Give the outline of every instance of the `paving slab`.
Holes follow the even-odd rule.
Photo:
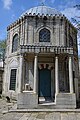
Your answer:
[[[53,120],[61,120],[61,113],[59,112],[54,112],[53,115]]]
[[[76,113],[68,113],[68,120],[77,120],[77,118]]]
[[[80,113],[76,113],[77,120],[80,120]]]
[[[45,118],[45,120],[52,120],[53,118],[53,113],[51,112],[52,113],[48,112],[47,111]]]
[[[69,118],[68,113],[63,113],[65,112],[61,113],[61,120],[69,120]]]
[[[23,116],[18,120],[28,120],[31,114],[32,113],[24,113]]]
[[[37,119],[43,119],[44,120],[46,115],[46,113],[39,114],[39,112],[36,118]]]
[[[16,102],[15,104],[11,103],[6,103],[6,101],[4,100],[0,100],[0,120],[80,120],[80,109],[18,109],[20,110],[16,109],[15,110]],[[12,109],[13,108],[15,109]]]
[[[29,116],[28,120],[36,120],[36,115],[37,117],[36,112],[34,116],[33,113],[32,113],[30,117]]]

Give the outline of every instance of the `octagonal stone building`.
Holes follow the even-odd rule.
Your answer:
[[[56,10],[47,6],[40,6],[34,7],[28,10],[23,14],[22,13],[21,17],[7,28],[7,46],[6,51],[5,68],[3,86],[3,94],[4,96],[8,96],[11,98],[17,99],[17,108],[47,108],[45,107],[52,108],[76,108],[76,103],[79,99],[78,84],[78,58],[77,37],[77,32],[76,28],[72,25],[66,17]]]

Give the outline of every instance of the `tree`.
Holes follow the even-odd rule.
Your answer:
[[[4,60],[5,51],[6,47],[6,38],[5,40],[1,40],[0,43],[0,59],[3,59]]]
[[[0,47],[1,49],[5,49],[6,47],[6,40],[1,40],[0,43]]]
[[[71,20],[74,24],[78,31],[78,38],[80,39],[80,16],[75,16],[75,18],[71,18]],[[78,10],[80,10],[80,5],[76,5],[72,7],[76,8]],[[80,45],[80,41],[78,43],[79,47]]]
[[[75,27],[76,26],[78,31],[80,31],[80,16],[75,16],[75,18],[71,18],[72,22],[75,23]],[[76,8],[78,10],[80,10],[80,5],[76,5],[72,7]]]

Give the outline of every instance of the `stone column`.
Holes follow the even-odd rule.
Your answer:
[[[24,58],[23,57],[22,66],[22,90],[25,90],[25,84],[26,74],[25,70],[26,72],[26,62]]]
[[[75,92],[73,90],[73,77],[72,64],[72,59],[70,55],[69,58],[69,83],[70,89],[70,93],[71,93]]]
[[[73,77],[72,64],[72,59],[70,55],[69,58],[69,83],[70,89],[70,93],[71,93],[75,92],[73,90]]]
[[[57,95],[59,92],[59,87],[58,74],[58,57],[56,55],[55,60],[55,89],[56,87],[55,91]]]
[[[18,80],[19,84],[19,92],[23,91],[22,90],[22,83],[23,73],[22,75],[23,69],[23,56],[21,54],[20,58],[20,62],[19,73],[19,82]]]
[[[38,79],[38,73],[37,75],[38,71],[38,62],[37,64],[38,61],[37,54],[34,59],[34,91],[36,94],[37,90],[37,79],[38,81],[37,77]]]

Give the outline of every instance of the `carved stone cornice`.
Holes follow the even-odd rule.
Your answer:
[[[26,53],[24,52],[29,53],[53,53],[58,54],[62,53],[73,54],[73,48],[69,47],[59,46],[45,45],[39,46],[41,45],[21,45],[20,51],[22,52],[20,53]]]

